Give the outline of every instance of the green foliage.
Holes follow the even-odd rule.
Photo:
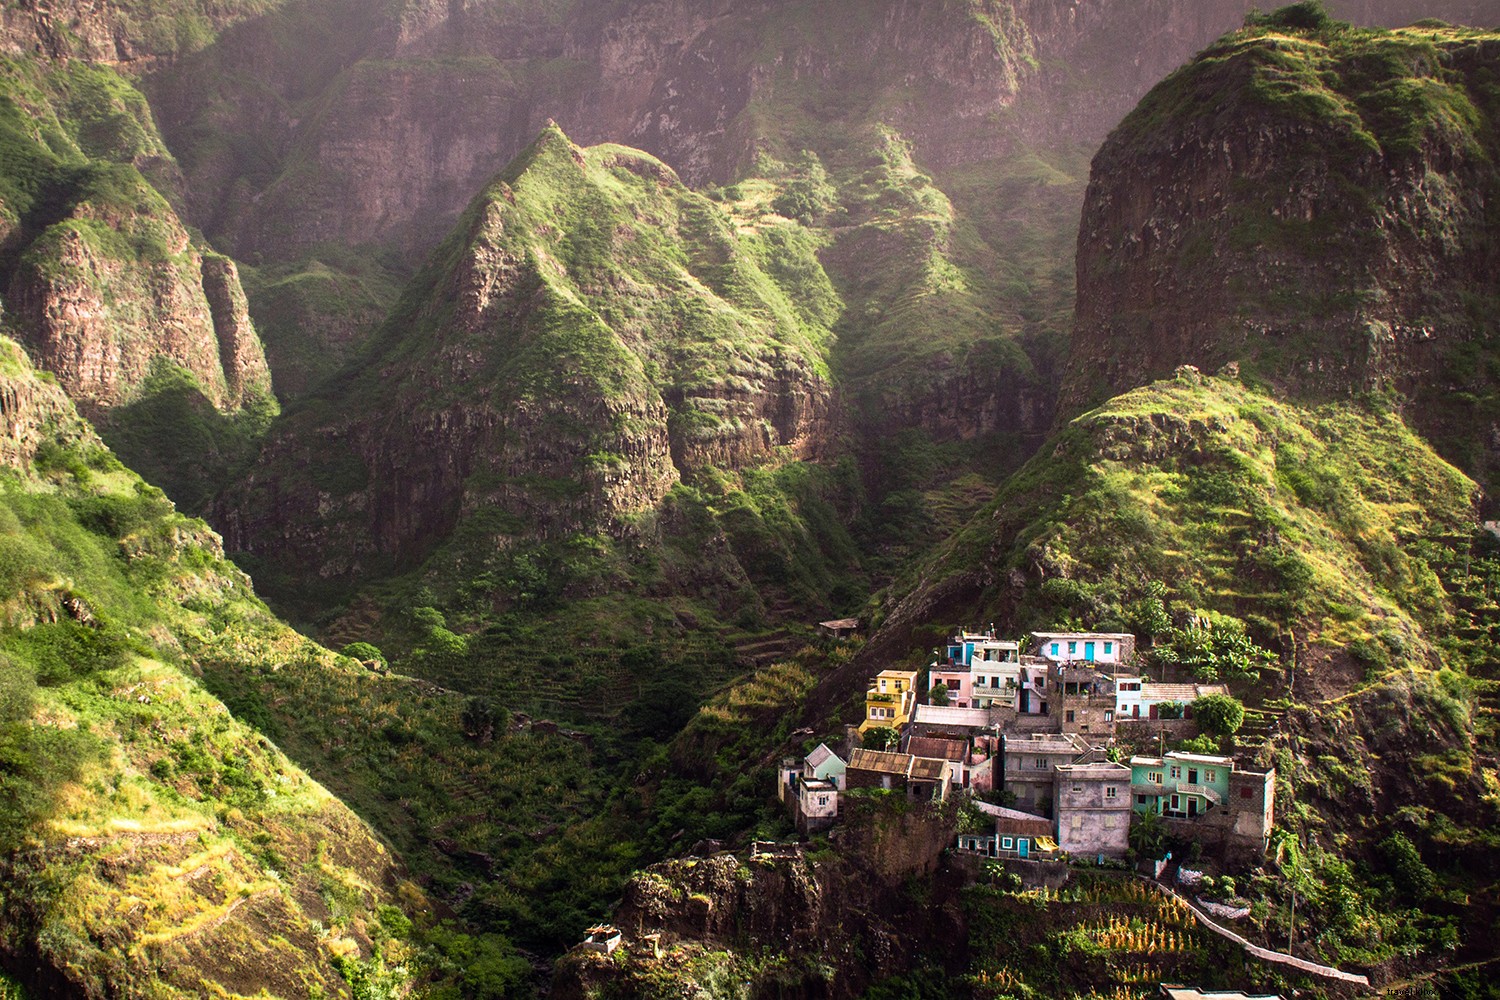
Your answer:
[[[388,661],[379,648],[369,642],[357,641],[345,645],[342,650],[342,654],[362,662],[375,662],[382,666],[388,666]]]
[[[1378,844],[1378,848],[1399,891],[1409,900],[1420,904],[1431,895],[1436,885],[1436,879],[1431,869],[1425,864],[1416,848],[1404,834],[1398,832],[1392,834]]]
[[[1150,663],[1185,670],[1201,681],[1257,679],[1262,669],[1277,661],[1276,654],[1259,646],[1248,636],[1243,622],[1231,616],[1211,611],[1195,610],[1182,627],[1170,627],[1150,653]]]
[[[1321,32],[1334,28],[1348,28],[1348,23],[1335,21],[1328,12],[1323,0],[1301,0],[1296,3],[1282,7],[1269,13],[1254,11],[1246,15],[1245,22],[1246,27],[1257,27]]]
[[[1163,857],[1167,846],[1168,834],[1165,823],[1157,813],[1147,811],[1132,814],[1128,838],[1130,847],[1141,857],[1149,859],[1159,859]]]
[[[935,684],[929,693],[929,699],[931,704],[941,706],[947,705],[949,701],[949,690],[945,683],[939,682],[936,686]]]
[[[435,957],[434,970],[443,977],[439,985],[424,994],[434,1000],[502,1000],[530,995],[531,966],[504,937],[491,934],[473,935],[462,931],[456,924],[444,923],[427,930],[420,936]]]
[[[161,486],[185,510],[201,513],[228,479],[253,457],[260,439],[280,409],[270,393],[253,395],[246,405],[228,413],[219,410],[192,372],[164,357],[156,357],[131,402],[113,408],[99,424],[101,435],[132,469],[136,469]]]
[[[1175,744],[1175,749],[1191,753],[1208,754],[1218,754],[1223,752],[1219,738],[1205,733],[1195,737],[1182,739]]]
[[[1231,735],[1238,731],[1244,720],[1245,714],[1244,706],[1233,696],[1225,694],[1208,694],[1197,699],[1191,704],[1192,716],[1207,733],[1221,737]]]
[[[897,729],[882,726],[869,728],[861,737],[861,745],[872,750],[885,751],[893,751],[899,744],[900,737]]]
[[[830,209],[835,203],[837,192],[829,180],[828,175],[816,153],[804,149],[793,166],[794,174],[771,203],[772,210],[788,218],[808,223],[815,221]]]

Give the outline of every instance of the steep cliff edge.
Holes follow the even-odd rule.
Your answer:
[[[203,412],[194,420],[178,419],[180,429],[223,423],[258,423],[275,407],[269,370],[233,263],[192,237],[158,187],[172,192],[180,179],[143,96],[114,71],[77,62],[56,65],[16,58],[0,71],[0,89],[8,99],[0,110],[0,139],[11,167],[0,184],[0,284],[8,330],[27,347],[36,365],[56,375],[67,394],[129,459],[190,507],[201,503],[206,488],[184,470],[203,466],[221,473],[228,463],[218,451],[191,440],[191,459],[140,421],[163,380],[188,386]]]
[[[552,994],[570,1000],[599,995],[635,996],[709,989],[722,982],[743,983],[748,995],[841,998],[859,996],[873,983],[908,970],[919,962],[955,970],[962,968],[967,927],[958,892],[965,877],[942,857],[955,829],[957,810],[953,804],[907,803],[902,795],[867,791],[848,797],[840,853],[820,862],[805,859],[800,851],[742,859],[725,854],[668,861],[634,875],[613,918],[623,933],[625,948],[612,960],[578,949],[557,962]]]
[[[1500,35],[1429,25],[1388,32],[1357,29],[1292,9],[1223,39],[1152,91],[1114,133],[1096,158],[1079,237],[1078,313],[1061,408],[1067,414],[1189,363],[1212,369],[1237,360],[1245,372],[1307,399],[1345,398],[1366,392],[1393,392],[1409,400],[1408,416],[1442,452],[1492,487],[1500,403],[1489,358],[1500,335],[1500,239],[1495,206],[1500,205],[1500,94],[1492,83],[1500,63]]]

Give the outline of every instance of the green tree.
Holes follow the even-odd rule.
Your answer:
[[[1191,705],[1193,717],[1205,732],[1221,736],[1231,735],[1241,727],[1245,714],[1243,705],[1235,698],[1226,694],[1209,694],[1195,700]]]
[[[862,736],[861,743],[865,748],[884,751],[893,750],[899,745],[900,736],[897,730],[891,727],[876,727],[869,730]]]
[[[929,693],[929,699],[931,704],[937,706],[945,706],[949,704],[949,689],[945,683],[941,682],[933,686]]]
[[[1183,626],[1170,629],[1150,653],[1151,661],[1159,665],[1177,667],[1187,670],[1199,681],[1213,681],[1222,678],[1247,679],[1258,677],[1260,670],[1277,659],[1276,654],[1259,646],[1248,636],[1244,623],[1237,618],[1212,611],[1195,610]]]

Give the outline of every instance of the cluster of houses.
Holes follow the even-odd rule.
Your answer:
[[[1127,852],[1130,826],[1135,817],[1153,813],[1180,836],[1223,847],[1226,853],[1263,853],[1273,823],[1275,771],[1243,768],[1230,757],[1176,751],[1119,761],[1113,745],[1122,727],[1135,726],[1138,736],[1191,718],[1191,702],[1208,694],[1227,692],[1223,685],[1154,683],[1137,672],[1134,635],[1103,633],[1032,633],[1026,653],[1018,642],[998,639],[993,632],[955,634],[927,669],[927,703],[918,701],[918,671],[884,670],[875,677],[867,693],[860,738],[886,727],[896,732],[896,745],[888,749],[853,748],[847,761],[823,744],[802,760],[783,761],[777,791],[804,835],[829,829],[840,816],[840,795],[859,787],[898,790],[915,799],[946,799],[954,788],[966,788],[981,798],[975,805],[988,818],[982,831],[959,834],[957,848],[990,856],[1041,859],[1064,856],[1119,857]],[[1003,797],[1005,807],[984,801]]]

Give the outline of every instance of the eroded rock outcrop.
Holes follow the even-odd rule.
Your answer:
[[[216,408],[236,409],[252,395],[270,392],[270,374],[249,316],[233,263],[195,248],[173,213],[158,199],[150,215],[131,216],[85,203],[74,210],[72,217],[49,228],[29,246],[12,278],[6,299],[19,333],[38,365],[55,374],[71,398],[87,413],[98,414],[131,398],[147,377],[156,358],[165,358],[190,371]],[[110,237],[124,235],[124,247]]]
[[[965,875],[939,862],[955,831],[953,804],[909,803],[898,795],[850,800],[850,811],[839,829],[840,853],[826,861],[809,861],[796,849],[744,859],[727,854],[664,862],[635,875],[613,919],[622,934],[622,950],[611,960],[585,949],[576,949],[556,964],[552,995],[571,1000],[612,989],[631,996],[647,984],[671,983],[687,994],[712,980],[742,982],[750,995],[820,998],[858,997],[874,982],[911,968],[921,955],[951,972],[962,964],[967,928],[958,896]],[[922,886],[920,904],[907,895],[912,885]]]

